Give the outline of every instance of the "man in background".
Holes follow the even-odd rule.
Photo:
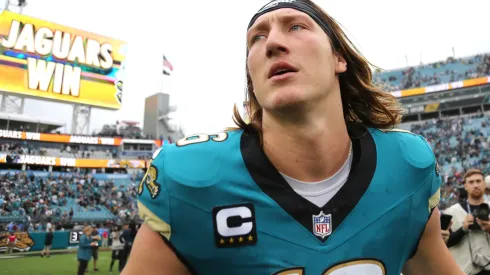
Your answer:
[[[44,248],[41,254],[41,257],[44,257],[45,255],[48,257],[50,257],[50,251],[54,237],[53,230],[51,227],[48,231],[48,232],[45,237],[45,238]]]
[[[120,240],[121,232],[120,228],[116,227],[114,227],[111,233],[111,238],[112,242],[111,247],[112,253],[112,257],[110,265],[110,270],[108,271],[112,272],[113,267],[116,260],[119,261],[120,259],[120,254],[124,247]]]
[[[107,247],[108,245],[108,234],[109,236],[108,230],[104,230],[102,233],[102,247]]]
[[[11,233],[10,231],[10,236],[8,236],[7,241],[7,247],[6,254],[12,254],[15,247],[15,245],[17,241],[17,239],[13,231]]]
[[[97,245],[93,246],[92,247],[92,255],[94,262],[93,260],[94,271],[98,271],[97,266],[98,254],[99,246]],[[101,240],[101,237],[96,226],[93,226],[93,229],[91,235],[92,237],[92,241],[97,242]]]
[[[125,224],[123,228],[123,231],[120,237],[120,240],[124,247],[122,251],[120,253],[120,261],[119,270],[121,273],[125,266],[131,252],[131,251],[138,229],[135,222],[130,220],[129,224]]]
[[[477,169],[469,169],[464,176],[464,187],[467,194],[467,199],[462,200],[445,210],[444,213],[453,216],[452,219],[451,233],[447,239],[446,243],[449,248],[452,255],[460,267],[466,274],[473,275],[490,275],[490,226],[488,209],[488,205],[484,198],[486,186],[483,173]],[[443,238],[446,233],[442,232]],[[486,213],[484,208],[487,208]]]

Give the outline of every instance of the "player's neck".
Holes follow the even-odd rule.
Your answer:
[[[263,128],[264,150],[269,159],[279,171],[291,177],[301,181],[310,182],[320,181],[334,175],[344,164],[348,157],[350,146],[350,139],[344,119],[342,109],[342,104],[338,103],[325,104],[330,106],[322,106],[316,115],[313,109],[308,116],[301,117],[294,120],[285,120],[279,116],[264,114],[263,121]]]
[[[479,205],[483,203],[484,201],[484,197],[482,196],[478,198],[473,198],[475,197],[468,196],[468,203],[471,205]]]

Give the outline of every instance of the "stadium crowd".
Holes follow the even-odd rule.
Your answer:
[[[117,185],[112,181],[105,181],[97,180],[88,173],[73,173],[63,176],[43,178],[37,178],[30,171],[24,172],[8,173],[0,176],[0,216],[16,216],[25,217],[25,223],[30,231],[44,230],[48,221],[54,221],[59,229],[64,224],[72,222],[74,212],[99,211],[105,208],[117,219],[126,220],[134,218],[137,214],[135,199],[136,195],[136,185]],[[477,167],[486,174],[490,174],[490,165],[488,149],[490,145],[490,116],[481,114],[476,116],[434,120],[411,124],[408,130],[424,136],[432,146],[443,174],[445,183],[442,189],[442,196],[441,209],[458,202],[464,171],[472,167]],[[30,149],[19,145],[7,149],[21,151]],[[1,149],[6,149],[4,144]],[[133,179],[138,180],[135,175]]]
[[[441,208],[444,208],[457,202],[462,188],[463,177],[466,170],[477,167],[485,174],[490,174],[490,169],[489,154],[488,149],[490,145],[490,116],[482,114],[470,116],[436,120],[429,120],[419,124],[412,124],[409,130],[417,134],[424,136],[431,145],[441,168],[445,183],[442,189],[442,197]]]
[[[73,173],[56,177],[50,176],[46,178],[36,177],[32,172],[11,172],[0,175],[0,217],[17,217],[19,222],[15,223],[20,231],[26,229],[31,232],[44,231],[53,223],[58,230],[69,224],[73,225],[77,220],[77,214],[85,212],[102,212],[105,208],[112,220],[127,221],[136,217],[136,188],[135,184],[125,185],[117,185],[111,180],[105,181],[97,180],[89,174]]]
[[[451,57],[446,60],[424,65],[385,72],[378,71],[375,75],[374,79],[388,84],[391,90],[401,90],[434,85],[473,78],[483,77],[490,75],[490,54],[481,54],[465,58],[455,58]]]
[[[94,146],[90,145],[68,144],[41,142],[31,143],[21,140],[0,140],[0,152],[5,153],[12,157],[14,160],[21,155],[34,155],[45,156],[64,157],[73,158],[96,159],[104,159],[117,158],[117,149],[112,146],[99,146],[101,145]]]

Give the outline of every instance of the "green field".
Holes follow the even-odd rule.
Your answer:
[[[72,275],[77,273],[77,266],[76,253],[70,254],[61,254],[53,255],[49,258],[37,256],[32,256],[20,258],[8,259],[4,259],[0,258],[0,275],[61,275],[68,274]],[[98,272],[93,272],[93,261],[89,262],[87,274],[108,275],[118,275],[118,262],[116,262],[112,273],[109,272],[111,257],[111,252],[99,252],[99,257],[97,264]]]

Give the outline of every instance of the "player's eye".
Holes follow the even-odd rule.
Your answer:
[[[250,43],[252,45],[256,42],[266,37],[264,36],[266,35],[254,35],[251,40]]]
[[[291,26],[290,31],[297,31],[303,29],[304,29],[304,27],[300,25],[294,24],[296,25]]]

